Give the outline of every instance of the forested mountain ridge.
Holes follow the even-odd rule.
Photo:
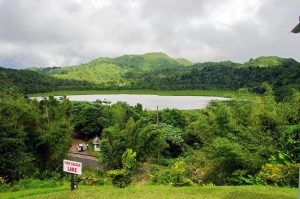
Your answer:
[[[7,73],[8,79],[20,88],[23,93],[45,92],[56,90],[62,90],[121,89],[143,89],[166,90],[207,90],[214,89],[237,90],[239,89],[257,92],[263,92],[261,85],[265,82],[269,83],[274,88],[277,95],[281,95],[292,88],[300,89],[300,63],[292,59],[283,58],[272,56],[254,58],[242,64],[230,61],[198,63],[194,64],[187,60],[171,58],[165,54],[161,53],[148,53],[143,55],[126,55],[115,58],[102,57],[94,60],[88,63],[75,66],[65,67],[31,68],[23,70],[1,69],[3,73]]]
[[[9,86],[17,88],[20,92],[25,93],[46,92],[56,90],[80,89],[78,90],[96,88],[98,87],[94,84],[86,81],[80,81],[65,79],[60,79],[44,74],[39,73],[34,71],[3,68],[0,67],[0,77],[1,83],[0,87]],[[1,82],[5,82],[5,84]]]
[[[132,73],[138,74],[155,70],[159,70],[169,68],[173,68],[191,65],[193,63],[183,58],[175,59],[171,58],[167,55],[163,53],[149,53],[141,55],[126,55],[114,58],[102,57],[94,60],[88,63],[79,65],[60,68],[61,67],[45,68],[30,68],[29,70],[36,71],[45,74],[64,79],[83,80],[89,81],[94,83],[99,84],[104,87],[127,87],[131,84],[126,76]]]

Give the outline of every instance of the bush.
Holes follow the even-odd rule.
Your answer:
[[[29,179],[22,179],[17,183],[17,187],[18,185],[20,189],[38,188],[50,188],[57,187],[59,186],[59,182],[52,180],[45,180]]]
[[[124,169],[121,169],[117,170],[111,170],[107,173],[109,177],[113,178],[112,179],[112,185],[118,188],[124,188],[130,184],[131,182],[131,173],[129,172]]]
[[[192,180],[188,178],[185,176],[186,172],[183,161],[178,161],[180,162],[175,163],[171,170],[172,182],[173,186],[188,186],[192,185]]]
[[[6,192],[11,190],[11,185],[9,184],[1,184],[0,187],[0,192]]]
[[[57,181],[62,180],[65,175],[65,173],[61,172],[57,172],[48,170],[44,170],[43,172],[38,171],[34,172],[32,176],[31,177],[35,179],[44,180],[42,181],[46,180],[50,180]]]
[[[136,170],[137,166],[136,155],[136,151],[135,153],[132,149],[128,149],[123,153],[122,157],[122,161],[123,169],[126,169],[124,170],[132,172]]]
[[[272,184],[282,186],[297,186],[298,176],[298,175],[300,164],[290,164],[286,165],[282,164],[271,164],[269,163],[264,165],[259,173],[259,176],[267,181],[268,184]]]
[[[155,166],[154,165],[151,169],[150,180],[152,184],[170,184],[172,182],[172,178],[171,173],[168,168],[168,170],[163,169],[162,167],[158,168]]]
[[[0,177],[0,186],[4,184],[5,184],[5,178],[4,177]]]
[[[102,177],[101,177],[94,175],[82,175],[79,177],[78,178],[79,183],[86,185],[98,185],[100,186],[105,184],[105,179]]]
[[[236,170],[236,171],[232,173],[232,174],[229,178],[229,183],[233,185],[265,185],[267,184],[265,179],[258,175],[253,176],[251,175],[247,175],[247,171],[243,170]]]

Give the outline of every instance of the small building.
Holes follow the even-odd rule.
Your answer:
[[[96,136],[92,141],[92,143],[94,147],[94,151],[100,151],[100,146],[101,142],[98,136]]]

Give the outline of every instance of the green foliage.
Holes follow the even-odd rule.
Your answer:
[[[192,185],[192,183],[191,179],[190,179],[185,176],[186,174],[186,170],[185,170],[183,161],[178,161],[180,162],[176,162],[174,166],[173,166],[171,170],[172,182],[173,186],[188,186]]]
[[[213,142],[211,146],[207,150],[208,158],[212,159],[211,170],[210,168],[207,174],[206,173],[206,178],[217,184],[229,183],[231,176],[238,170],[246,170],[245,174],[250,174],[255,172],[259,167],[260,160],[254,156],[249,156],[250,152],[240,145],[240,144],[232,142],[225,138],[216,138]]]
[[[135,153],[132,149],[128,149],[123,153],[122,158],[122,163],[123,169],[124,169],[130,172],[134,172],[135,171],[137,167],[136,152]]]
[[[66,111],[68,104],[67,100],[58,101],[52,97],[41,101],[40,103],[36,101],[26,99],[19,95],[9,95],[0,99],[0,154],[0,176],[3,176],[10,182],[26,177],[31,176],[37,171],[50,169],[51,170],[58,169],[66,152],[69,148],[71,143],[70,136],[72,129],[67,116]]]
[[[286,165],[282,164],[272,164],[268,163],[264,165],[259,173],[259,176],[264,179],[270,184],[272,184],[282,186],[297,186],[300,165],[298,164],[290,164]]]
[[[46,180],[30,179],[21,179],[17,184],[20,189],[24,189],[39,188],[50,188],[58,187],[60,185],[57,181],[51,180]]]
[[[0,186],[4,184],[6,183],[4,182],[6,182],[4,177],[0,177]]]
[[[171,125],[175,127],[181,128],[181,129],[185,128],[186,124],[185,117],[183,115],[182,111],[180,111],[176,109],[164,109],[164,110],[160,112],[160,118],[161,122],[166,124]]]
[[[290,126],[284,131],[281,141],[281,142],[285,151],[294,162],[300,162],[300,124],[296,125]]]
[[[8,98],[0,100],[0,135],[1,133],[0,142],[0,176],[6,177],[8,181],[12,181],[30,173],[32,168],[33,154],[28,150],[32,147],[28,145],[31,142],[26,139],[31,136],[36,136],[37,128],[31,128],[37,124],[36,120],[38,117],[38,112],[37,107],[33,107],[23,99],[11,99]]]
[[[167,169],[163,167],[154,165],[151,167],[150,174],[150,183],[153,184],[157,185],[166,184],[171,184],[172,182],[172,178],[170,169]]]
[[[72,122],[74,125],[74,129],[76,132],[81,134],[87,137],[87,138],[91,138],[96,136],[100,136],[103,129],[109,126],[110,123],[109,118],[111,115],[108,106],[105,102],[99,101],[89,103],[87,102],[72,102],[70,105],[69,114],[73,115],[72,116]]]
[[[28,94],[26,93],[47,92],[57,90],[65,90],[76,89],[81,90],[95,88],[102,88],[101,87],[87,81],[78,80],[78,81],[70,79],[59,79],[48,75],[33,71],[25,70],[21,70],[2,68],[0,66],[0,79],[6,80],[6,85],[5,90],[11,93],[15,92],[12,90],[17,90],[23,93]],[[0,81],[1,85],[0,87],[4,86],[3,81]]]
[[[149,53],[142,55],[125,55],[120,57],[114,58],[99,58],[92,61],[88,63],[75,66],[61,68],[57,67],[49,68],[35,68],[29,69],[41,73],[50,75],[60,79],[67,79],[80,81],[84,80],[86,81],[95,83],[97,85],[101,85],[102,88],[111,88],[130,87],[132,81],[131,77],[145,72],[155,70],[159,70],[164,68],[183,67],[181,66],[191,65],[192,63],[186,60],[182,59],[177,60],[169,57],[162,53]]]
[[[79,176],[78,182],[81,184],[86,185],[96,185],[101,186],[105,184],[105,179],[102,177],[101,177],[94,175],[83,175]]]
[[[107,175],[108,174],[112,179],[112,182],[115,187],[120,188],[124,188],[130,184],[131,182],[131,177],[134,173],[135,169],[137,168],[136,153],[132,149],[128,149],[123,153],[122,158],[122,169],[112,170],[108,171]]]
[[[256,66],[261,67],[273,67],[281,65],[284,60],[283,58],[278,57],[274,56],[270,56],[266,57],[267,56],[262,56],[255,59],[251,59],[247,62],[244,65],[248,67],[252,67]]]
[[[112,179],[112,183],[115,187],[120,188],[125,188],[125,187],[130,185],[131,181],[131,174],[129,172],[124,169],[120,169],[116,170],[111,170],[107,173],[109,177],[113,178]]]

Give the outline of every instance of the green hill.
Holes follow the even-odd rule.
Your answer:
[[[44,74],[34,71],[3,68],[0,67],[0,91],[3,89],[10,89],[7,87],[14,87],[23,93],[30,93],[45,92],[59,90],[65,90],[74,89],[79,90],[88,89],[94,87],[95,89],[98,88],[95,84],[85,81],[80,81],[65,79],[60,79]]]
[[[30,68],[30,70],[53,76],[62,79],[83,80],[98,84],[104,87],[127,87],[131,84],[129,78],[127,78],[131,73],[137,74],[157,70],[187,66],[192,64],[192,62],[182,58],[177,59],[171,58],[167,55],[163,53],[149,53],[142,55],[126,55],[114,58],[110,58],[104,57],[96,59],[88,63],[75,66],[64,67],[62,68],[58,67],[50,68]]]
[[[262,56],[255,59],[251,59],[247,62],[242,65],[248,67],[252,66],[265,67],[269,67],[280,66],[285,60],[286,59],[275,56]]]

